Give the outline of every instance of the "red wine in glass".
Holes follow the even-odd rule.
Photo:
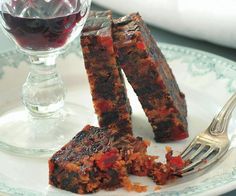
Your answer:
[[[65,51],[64,48],[76,38],[79,39],[79,35],[86,21],[92,0],[0,0],[0,24],[4,32],[18,47],[18,51],[23,53],[29,57],[30,71],[23,86],[21,96],[23,103],[13,104],[9,103],[9,110],[0,115],[0,149],[26,156],[47,156],[51,154],[62,146],[74,136],[85,124],[89,124],[94,121],[93,112],[81,105],[65,101],[65,86],[57,70],[56,60],[59,55]],[[72,65],[80,64],[81,61],[70,63],[68,69],[78,69]],[[19,60],[13,56],[13,60],[17,62]]]
[[[78,13],[74,13],[70,15],[59,17],[46,19],[34,18],[28,18],[13,16],[7,13],[1,13],[3,14],[2,18],[7,26],[6,30],[13,36],[18,45],[25,49],[39,51],[46,51],[59,48],[64,46],[69,38],[73,32],[73,30],[78,23],[82,20],[85,15],[84,12],[82,16],[79,11]]]

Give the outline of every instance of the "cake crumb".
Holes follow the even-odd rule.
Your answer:
[[[139,192],[137,193],[146,192],[147,190],[147,186],[145,185],[140,184],[142,183],[132,183],[130,179],[127,177],[128,178],[123,178],[123,184],[124,188],[129,192],[132,191]]]
[[[161,186],[158,186],[158,185],[154,187],[154,191],[159,191],[161,188]]]
[[[139,183],[134,183],[133,186],[133,190],[139,193],[144,192],[148,191],[147,190],[147,186],[145,185],[143,185]]]
[[[165,149],[167,153],[172,151],[172,148],[170,146],[166,146]]]

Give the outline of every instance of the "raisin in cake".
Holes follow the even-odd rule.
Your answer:
[[[129,134],[120,137],[118,132],[111,129],[92,127],[94,126],[87,125],[68,143],[52,156],[49,162],[49,183],[58,188],[81,194],[95,192],[101,189],[109,190],[113,190],[119,187],[123,187],[129,190],[135,190],[139,192],[147,190],[145,186],[141,186],[141,187],[131,183],[128,177],[128,174],[132,174],[140,176],[149,176],[158,184],[164,184],[176,173],[176,164],[172,161],[172,155],[168,152],[167,163],[165,164],[155,161],[157,156],[151,156],[146,154],[148,142],[139,137],[136,138]],[[181,164],[177,169],[181,169],[184,163],[180,157],[173,157]]]
[[[188,137],[187,124],[187,109],[184,95],[180,90],[171,69],[167,63],[165,58],[158,47],[149,30],[142,19],[139,14],[133,14],[114,20],[113,35],[114,45],[117,52],[117,61],[125,73],[126,77],[136,93],[155,134],[155,140],[159,142],[164,142],[184,139]]]
[[[131,109],[129,101],[127,97],[126,90],[123,77],[121,70],[117,65],[116,59],[116,55],[113,47],[112,28],[112,19],[110,11],[100,12],[96,12],[92,11],[89,16],[82,32],[81,39],[81,44],[85,63],[85,67],[87,72],[92,96],[95,111],[98,117],[99,125],[102,127],[110,127],[117,130],[120,130],[121,135],[124,134],[132,134],[131,117]]]

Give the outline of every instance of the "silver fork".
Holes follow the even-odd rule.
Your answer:
[[[210,165],[214,163],[222,157],[228,150],[230,145],[230,141],[227,134],[228,125],[233,111],[236,106],[236,92],[227,102],[219,113],[219,114],[215,116],[213,120],[207,129],[196,136],[193,140],[181,154],[181,157],[185,160],[190,161],[190,164],[181,170],[182,175],[186,175],[202,170]]]

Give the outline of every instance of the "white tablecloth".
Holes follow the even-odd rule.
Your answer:
[[[221,45],[236,48],[236,0],[93,0],[93,2],[123,14],[127,14],[131,12],[139,12],[148,23],[179,34],[198,39],[204,40]]]

